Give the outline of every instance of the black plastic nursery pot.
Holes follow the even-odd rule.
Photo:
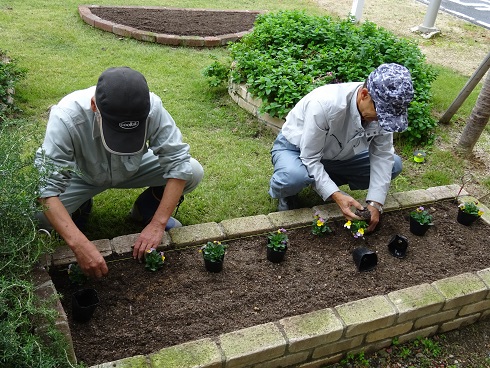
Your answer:
[[[353,259],[358,271],[363,272],[373,270],[377,266],[378,258],[376,253],[365,247],[359,247],[353,250]]]
[[[460,209],[458,210],[457,219],[458,223],[462,224],[466,226],[469,226],[479,218],[479,216],[477,215],[469,214]]]
[[[213,261],[206,259],[204,259],[204,262],[206,270],[210,272],[217,273],[221,272],[223,268],[223,263],[224,259],[223,259],[220,261]]]
[[[72,296],[72,311],[73,319],[77,322],[83,323],[87,322],[91,319],[96,308],[99,302],[99,298],[95,289],[82,289],[75,292]]]
[[[394,257],[399,258],[405,258],[407,252],[408,244],[408,240],[405,236],[397,234],[393,236],[388,244],[388,247],[389,251]]]
[[[267,247],[267,259],[272,262],[275,263],[279,263],[283,261],[285,257],[287,249],[287,247],[286,246],[285,250],[274,250],[273,248]]]
[[[426,233],[430,226],[429,224],[421,224],[417,221],[411,217],[410,218],[410,232],[415,235],[419,236],[423,236]]]

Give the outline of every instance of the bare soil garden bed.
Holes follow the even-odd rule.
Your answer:
[[[92,7],[91,12],[102,19],[110,21],[114,23],[132,27],[137,29],[155,33],[167,34],[185,36],[215,36],[248,31],[252,28],[258,13],[257,12],[229,11],[222,10],[218,11],[191,9],[183,9],[161,8],[160,9],[139,7]]]
[[[83,286],[96,288],[101,301],[90,321],[84,324],[73,322],[71,311],[71,295],[77,289],[70,285],[65,267],[52,268],[50,272],[57,289],[63,296],[62,303],[68,315],[75,351],[79,360],[91,365],[115,360],[134,355],[155,352],[162,348],[247,327],[342,304],[351,301],[382,294],[423,283],[428,283],[444,278],[489,267],[490,237],[489,226],[480,219],[469,228],[456,222],[457,205],[449,201],[427,205],[434,218],[435,225],[422,237],[412,235],[409,230],[409,209],[385,213],[377,230],[363,239],[356,239],[343,227],[344,221],[340,220],[330,223],[334,232],[322,238],[312,235],[309,227],[288,230],[290,244],[285,261],[276,265],[266,259],[266,234],[227,241],[229,245],[222,273],[210,273],[205,270],[202,257],[197,247],[167,250],[165,264],[162,270],[155,272],[146,271],[144,266],[126,255],[109,263],[109,276],[100,281],[93,281]],[[353,261],[352,252],[358,246],[366,246],[378,254],[378,265],[373,271],[359,273]],[[407,236],[409,244],[407,257],[402,259],[395,258],[389,253],[387,245],[395,234]]]

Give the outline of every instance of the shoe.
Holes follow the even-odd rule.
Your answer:
[[[165,228],[165,231],[167,231],[173,228],[177,228],[182,227],[182,224],[178,220],[173,217],[170,217]]]
[[[134,221],[142,223],[146,226],[151,220],[151,218],[150,218],[145,221],[138,208],[135,204],[130,211],[130,218]],[[165,228],[165,232],[173,228],[178,228],[184,226],[178,220],[173,217],[170,217]]]
[[[93,199],[91,198],[82,204],[78,209],[73,212],[71,216],[73,221],[78,228],[83,232],[85,231],[88,223],[89,216],[91,212],[93,204]]]
[[[150,187],[140,194],[130,210],[130,218],[135,221],[142,223],[145,227],[151,220],[160,203],[161,198],[163,194],[164,187]],[[165,230],[167,231],[173,228],[182,227],[181,223],[173,217],[170,217],[167,223]],[[179,206],[184,201],[184,196],[181,197],[174,213],[177,213]]]
[[[296,195],[295,195],[287,197],[279,198],[278,207],[278,211],[283,211],[292,210],[300,208],[299,197]]]
[[[149,187],[139,195],[130,211],[130,218],[135,221],[143,223],[146,226],[151,220],[155,212],[159,206],[161,199],[163,195],[164,187],[163,186],[159,187]],[[184,199],[184,196],[181,196],[175,210],[174,216],[178,211],[180,206]]]

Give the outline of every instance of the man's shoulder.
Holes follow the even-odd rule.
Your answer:
[[[79,124],[89,120],[89,116],[93,113],[91,107],[91,99],[94,95],[95,91],[95,86],[89,88],[72,92],[64,97],[55,105],[51,109],[51,116],[52,120],[58,119],[63,121],[67,124]]]
[[[76,106],[84,107],[88,106],[90,109],[90,102],[95,93],[95,86],[93,86],[88,88],[74,91],[67,95],[62,98],[57,105],[63,108],[72,108]]]
[[[362,84],[362,82],[348,82],[346,83],[328,84],[316,88],[308,94],[308,98],[318,99],[323,100],[321,99],[338,98],[339,96],[346,95],[344,96],[350,95],[358,89]]]
[[[328,84],[318,87],[313,90],[314,91],[319,90],[317,91],[328,90],[349,90],[356,89],[364,83],[362,82],[346,82],[344,83],[334,83]]]

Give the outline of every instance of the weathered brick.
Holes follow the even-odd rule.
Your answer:
[[[352,338],[342,339],[337,342],[326,344],[323,346],[316,348],[313,353],[312,358],[315,359],[323,357],[328,356],[341,352],[345,352],[355,348],[361,345],[364,339],[364,335],[359,335]]]
[[[336,316],[332,309],[322,309],[322,310],[283,319],[279,321],[283,328],[288,341],[288,351],[292,352],[296,352],[313,348],[327,343],[336,341],[340,339],[343,333],[343,327],[342,323]]]
[[[182,44],[183,40],[181,36],[164,34],[157,34],[156,37],[156,41],[157,43],[171,46],[178,46]]]
[[[178,368],[187,367],[218,368],[222,368],[222,360],[220,351],[216,343],[209,339],[202,339],[162,349],[156,353],[149,355],[148,359],[152,367]]]
[[[457,308],[452,310],[444,311],[426,316],[419,319],[415,321],[414,328],[419,329],[424,328],[428,326],[438,325],[442,323],[455,318],[458,312]]]
[[[468,304],[477,302],[484,299],[488,292],[487,287],[480,277],[472,273],[466,273],[433,282],[432,285],[445,297],[446,302],[443,308],[444,310],[448,310]]]
[[[438,331],[438,333],[443,333],[456,329],[461,328],[474,323],[478,320],[480,315],[479,314],[475,314],[475,315],[466,316],[464,317],[452,320],[441,325],[441,326]]]
[[[413,325],[413,322],[404,322],[406,323],[399,324],[367,334],[365,341],[368,343],[376,342],[381,340],[395,337],[410,331]]]
[[[389,293],[388,296],[397,309],[399,314],[397,320],[398,323],[418,318],[435,313],[441,310],[444,304],[445,300],[444,298],[435,288],[428,284],[421,284],[412,287]]]
[[[242,236],[246,236],[256,234],[261,234],[270,231],[275,228],[266,215],[258,215],[256,216],[251,216],[227,220],[223,220],[220,224],[224,231],[226,239]]]
[[[241,367],[248,365],[252,365],[283,356],[286,350],[286,342],[282,334],[276,325],[272,323],[268,323],[240,330],[225,334],[219,336],[220,345],[226,358],[226,368]]]
[[[396,317],[396,311],[386,296],[376,296],[351,302],[335,307],[336,310],[346,326],[346,331],[345,336],[350,337],[372,331],[375,329],[385,328],[393,325]]]
[[[180,246],[194,245],[203,244],[207,242],[207,241],[222,240],[224,239],[224,234],[221,228],[218,224],[214,222],[199,224],[170,229],[168,233],[170,234],[171,240],[171,245]]]
[[[95,27],[108,32],[112,32],[113,30],[114,23],[100,18],[98,17],[94,17],[94,27]]]

